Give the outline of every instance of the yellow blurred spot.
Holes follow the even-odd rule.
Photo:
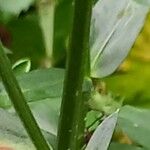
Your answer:
[[[141,32],[138,37],[133,48],[132,52],[130,56],[134,58],[136,58],[142,61],[146,62],[150,62],[150,13],[147,17],[145,24],[142,31]]]

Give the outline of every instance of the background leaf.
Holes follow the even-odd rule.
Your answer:
[[[148,13],[149,8],[144,5],[143,5],[132,0],[123,0],[119,1],[113,0],[100,0],[102,1],[98,1],[93,9],[92,23],[91,28],[91,37],[90,41],[91,45],[91,76],[94,77],[103,77],[108,75],[115,71],[116,69],[127,55],[133,44],[144,23],[145,18],[147,13]]]
[[[115,143],[111,143],[109,149],[107,150],[149,150],[147,149],[135,146],[124,144]]]
[[[146,109],[141,109],[129,106],[126,106],[122,108],[120,112],[118,122],[118,126],[122,129],[124,133],[126,133],[129,138],[134,142],[132,143],[138,143],[136,144],[140,145],[145,148],[150,149],[150,143],[149,145],[150,137],[150,125],[149,127],[150,121],[150,110]]]
[[[32,71],[28,73],[17,77],[17,81],[18,80],[21,87],[22,91],[25,96],[25,97],[28,102],[35,101],[39,101],[43,99],[50,98],[54,98],[61,97],[62,93],[62,89],[64,76],[64,70],[62,69],[50,68],[52,69],[38,70]],[[0,83],[0,106],[3,107],[10,107],[11,105],[11,103],[5,90],[2,83]]]
[[[147,5],[150,6],[150,0],[135,0],[135,1],[147,6]]]
[[[60,109],[61,101],[61,97],[57,97],[59,98],[46,99],[39,101],[29,103],[31,109],[37,121],[42,129],[56,136],[57,135],[57,131],[58,121]]]

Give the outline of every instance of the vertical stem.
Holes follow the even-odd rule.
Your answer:
[[[59,126],[58,135],[58,150],[72,150],[81,149],[82,143],[83,145],[84,131],[84,126],[85,110],[86,108],[85,103],[85,99],[83,99],[82,87],[85,75],[89,75],[89,68],[87,68],[88,64],[89,54],[89,36],[90,26],[91,16],[92,4],[92,0],[75,0],[75,8],[74,13],[73,28],[70,41],[70,45],[68,55],[67,68],[66,72],[64,89],[63,94],[61,110]]]
[[[23,123],[28,133],[34,144],[37,149],[38,150],[49,150],[49,147],[42,134],[34,118],[28,105],[27,104],[23,95],[16,79],[12,71],[11,66],[7,57],[3,50],[3,48],[1,42],[0,43],[0,74],[2,78],[3,82],[3,83],[10,98],[15,108],[15,109]]]

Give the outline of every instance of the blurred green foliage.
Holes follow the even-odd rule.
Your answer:
[[[13,62],[16,61],[21,58],[26,57],[30,58],[32,62],[32,68],[38,68],[36,67],[40,66],[40,62],[44,56],[44,45],[42,37],[42,33],[38,22],[38,16],[36,13],[32,13],[25,16],[21,16],[19,17],[21,18],[10,21],[6,26],[6,27],[10,33],[11,34],[12,42],[10,47],[13,53],[12,55],[9,55],[11,59]]]

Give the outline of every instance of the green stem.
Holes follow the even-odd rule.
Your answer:
[[[83,146],[84,134],[84,124],[85,124],[84,120],[86,112],[85,98],[83,98],[82,87],[84,79],[85,76],[89,75],[89,41],[89,35],[91,16],[92,4],[92,0],[75,0],[75,8],[74,13],[73,28],[70,41],[70,45],[68,54],[67,69],[66,73],[64,89],[63,94],[61,110],[59,125],[58,136],[58,150],[74,150],[79,149]]]
[[[6,55],[3,50],[2,44],[0,42],[0,74],[7,92],[15,108],[15,109],[23,123],[28,133],[34,144],[37,149],[38,150],[48,150],[50,149],[41,132],[34,118],[28,105],[27,104],[23,95],[16,79],[11,68],[10,62],[9,61]]]

